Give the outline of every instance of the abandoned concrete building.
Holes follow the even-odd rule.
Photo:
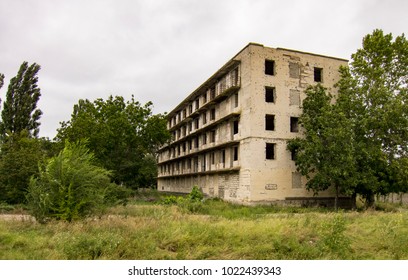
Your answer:
[[[305,188],[306,179],[297,172],[293,156],[286,148],[286,140],[302,135],[302,130],[298,123],[302,101],[305,97],[304,90],[310,85],[320,83],[327,88],[334,90],[334,85],[339,79],[339,67],[346,64],[348,60],[287,49],[266,47],[260,44],[250,43],[186,98],[168,114],[168,127],[173,139],[159,150],[158,171],[158,191],[189,193],[195,184],[206,194],[211,197],[218,197],[228,201],[244,204],[267,203],[329,203],[334,200],[334,192],[330,189],[315,196]]]

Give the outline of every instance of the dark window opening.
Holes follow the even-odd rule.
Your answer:
[[[297,149],[293,150],[291,152],[291,160],[295,161],[297,158]]]
[[[202,136],[202,139],[203,145],[207,144],[207,135],[205,132]]]
[[[275,144],[273,143],[266,143],[266,159],[275,159]]]
[[[189,108],[189,114],[193,113],[192,112],[193,107],[191,103],[188,108]]]
[[[239,130],[239,121],[237,120],[236,119],[233,123],[233,132],[234,136],[236,134],[238,134]]]
[[[215,98],[216,92],[215,86],[211,88],[210,91],[210,100],[213,100]]]
[[[275,88],[271,87],[265,87],[265,102],[272,103],[276,102],[275,101]]]
[[[215,116],[216,112],[215,114],[215,108],[213,108],[212,110],[211,108],[210,115],[210,120],[215,120]]]
[[[194,147],[197,148],[199,147],[199,138],[197,137],[195,138],[194,139]]]
[[[265,129],[269,131],[273,131],[275,128],[274,124],[275,118],[275,116],[273,115],[265,115]]]
[[[234,146],[236,147],[233,147],[233,160],[236,161],[238,160],[238,146]]]
[[[215,164],[215,154],[213,151],[210,155],[210,158],[211,164]]]
[[[268,75],[274,75],[274,66],[275,62],[271,60],[265,60],[265,74]]]
[[[203,121],[204,126],[207,122],[207,112],[204,112],[202,116],[203,120]]]
[[[319,68],[315,67],[314,70],[314,81],[317,82],[322,82],[322,73],[323,69],[321,68]]]
[[[290,120],[290,131],[293,132],[299,132],[299,118],[297,117],[291,117]]]
[[[213,143],[215,142],[216,135],[216,131],[214,130],[213,129],[210,133],[210,142]]]
[[[195,109],[196,111],[199,107],[199,99],[196,99],[195,102]]]
[[[195,129],[198,129],[199,127],[199,118],[197,118],[194,120],[195,124]]]
[[[221,153],[220,158],[220,163],[224,164],[225,162],[225,150],[223,150],[219,153]]]

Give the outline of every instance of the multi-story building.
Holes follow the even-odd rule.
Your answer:
[[[247,204],[265,202],[299,202],[333,200],[335,193],[331,190],[320,193],[318,197],[305,189],[306,180],[297,172],[293,156],[287,149],[287,140],[303,134],[297,121],[302,111],[301,105],[305,95],[304,90],[310,85],[321,83],[324,87],[334,90],[334,85],[339,78],[338,68],[342,65],[346,65],[348,60],[281,48],[271,48],[258,44],[250,43],[186,98],[168,114],[168,128],[172,134],[172,141],[160,149],[158,165],[158,191],[189,193],[194,185],[198,186],[205,194],[234,202]]]

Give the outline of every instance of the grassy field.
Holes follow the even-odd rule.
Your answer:
[[[161,205],[153,202],[135,201],[125,206],[120,206],[110,209],[108,213],[102,217],[69,223],[57,221],[42,225],[32,221],[0,220],[0,259],[108,259],[112,260],[131,259],[255,259],[408,259],[408,209],[394,206],[386,209],[392,211],[367,211],[363,212],[347,211],[336,213],[324,209],[304,208],[286,208],[267,206],[249,207],[233,205],[217,200],[209,200],[194,206]]]

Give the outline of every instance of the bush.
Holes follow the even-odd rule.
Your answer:
[[[51,218],[69,221],[80,219],[96,213],[101,213],[108,205],[112,205],[115,201],[114,196],[123,192],[118,187],[110,182],[110,172],[93,164],[94,160],[93,154],[88,151],[84,144],[66,142],[65,147],[58,155],[50,159],[45,167],[41,168],[38,177],[32,177],[29,184],[27,196],[28,205],[31,213],[39,222],[45,222]]]

